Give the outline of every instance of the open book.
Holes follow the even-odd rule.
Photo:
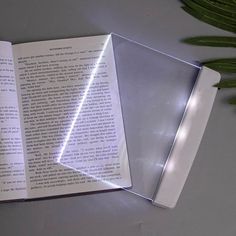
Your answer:
[[[110,35],[44,41],[12,45],[8,42],[0,42],[0,200],[23,199],[37,198],[58,195],[127,187],[131,186],[131,182],[118,87],[112,41]]]

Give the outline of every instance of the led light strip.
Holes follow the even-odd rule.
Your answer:
[[[218,89],[212,86],[216,83],[220,81],[220,74],[206,67],[202,67],[193,90],[189,99],[183,118],[179,127],[172,147],[163,171],[162,176],[158,185],[156,193],[154,197],[153,204],[156,205],[169,208],[174,208],[180,195],[190,170],[192,165],[202,138],[213,104]]]

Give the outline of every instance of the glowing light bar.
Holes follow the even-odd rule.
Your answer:
[[[215,96],[218,89],[212,86],[216,83],[220,81],[220,74],[208,68],[203,67],[200,72],[197,80],[189,100],[182,120],[165,166],[163,169],[162,177],[158,185],[156,193],[154,197],[153,204],[164,207],[170,208],[174,208],[180,195],[192,165],[202,138],[213,104]]]

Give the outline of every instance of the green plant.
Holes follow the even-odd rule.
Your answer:
[[[236,0],[182,0],[183,4],[182,9],[194,17],[204,22],[221,29],[234,33],[236,33]],[[223,80],[214,86],[221,88],[236,88],[236,58],[219,58],[217,59],[204,61],[202,64],[208,67],[218,71],[222,74]],[[236,37],[220,36],[199,36],[197,37],[193,37],[182,40],[185,43],[198,46],[225,47],[236,48]],[[233,104],[236,105],[236,96],[228,100],[229,104]],[[230,75],[233,78],[224,78]]]

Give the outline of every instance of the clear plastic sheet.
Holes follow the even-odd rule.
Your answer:
[[[183,116],[189,98],[197,78],[200,68],[172,57],[116,35],[113,35],[113,43],[118,79],[120,87],[120,93],[125,129],[132,180],[132,187],[128,190],[147,199],[152,200],[156,191],[157,186],[160,179],[179,126]]]
[[[70,118],[70,125],[65,129],[64,140],[58,155],[56,162],[73,171],[82,178],[82,191],[122,188],[148,199],[152,200],[177,131],[185,110],[189,98],[199,72],[200,68],[144,46],[115,34],[107,36],[103,48],[99,53],[90,69],[82,72],[88,75],[87,84],[83,86],[76,110]],[[109,60],[114,56],[115,68]],[[106,84],[108,79],[110,84]],[[73,146],[76,141],[77,145]]]

